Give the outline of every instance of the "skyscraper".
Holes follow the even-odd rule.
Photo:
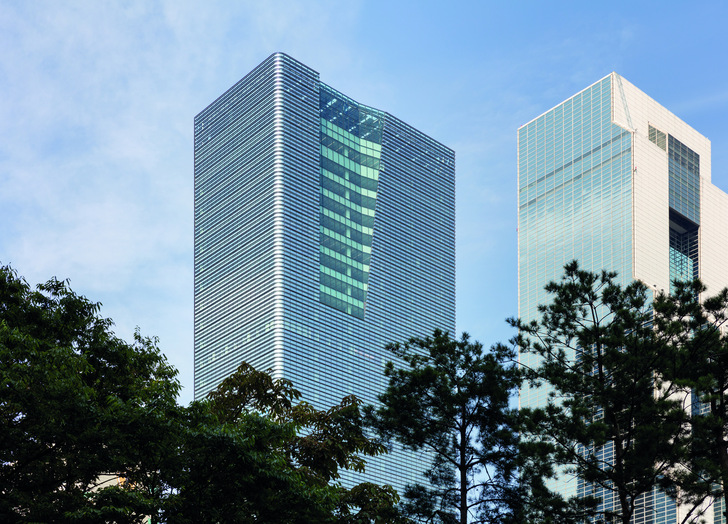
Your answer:
[[[245,361],[261,370],[272,369],[274,375],[291,380],[306,400],[318,407],[330,406],[351,393],[370,404],[384,388],[383,365],[392,358],[384,348],[386,343],[431,333],[434,328],[455,330],[454,152],[390,114],[360,104],[320,81],[318,72],[284,54],[276,52],[195,117],[195,398],[200,398]],[[413,455],[398,453],[369,463],[368,479],[400,487],[420,470]]]
[[[727,285],[726,262],[728,255],[728,195],[711,183],[710,141],[617,74],[614,72],[518,129],[519,316],[526,321],[538,318],[537,306],[549,301],[543,287],[550,281],[559,279],[567,262],[576,259],[584,269],[617,271],[621,285],[637,279],[656,291],[669,292],[672,280],[699,277],[713,294]],[[638,522],[674,524],[681,509],[661,493],[654,493],[645,498]],[[521,406],[539,406],[546,401],[547,388],[523,387],[520,393]],[[558,488],[567,494],[576,493],[577,482],[562,482]],[[533,355],[521,355],[524,364],[530,365]]]

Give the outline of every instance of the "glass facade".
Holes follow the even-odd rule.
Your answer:
[[[666,151],[666,137],[665,133],[659,130],[651,125],[648,125],[648,139],[659,147],[664,151]]]
[[[670,218],[669,258],[670,278],[670,290],[673,291],[675,281],[690,281],[699,277],[698,239],[698,226],[689,222],[671,211]]]
[[[565,263],[577,259],[583,268],[598,270],[608,268],[618,271],[622,284],[632,279],[632,175],[633,149],[631,133],[612,122],[612,79],[610,75],[519,129],[518,135],[519,153],[518,171],[519,209],[519,316],[527,322],[539,318],[538,305],[546,303],[549,298],[543,287],[549,282],[560,279]],[[545,405],[550,389],[546,387],[533,388],[524,384],[519,395],[520,405],[533,407]],[[595,488],[564,477],[551,487],[567,495],[592,493]],[[523,366],[538,366],[538,357],[523,353],[520,357]],[[603,447],[593,452],[608,458],[611,450]],[[600,490],[605,505],[612,502],[607,492]]]
[[[724,502],[724,498],[720,498],[715,500],[713,506],[713,519],[714,524],[725,524],[725,518],[723,512]]]
[[[668,135],[669,181],[669,207],[695,224],[700,224],[700,182],[699,155],[676,139],[672,135]]]
[[[632,278],[632,138],[629,132],[612,122],[612,78],[608,76],[518,130],[518,155],[519,316],[527,322],[539,318],[537,307],[549,300],[544,288],[548,282],[559,279],[567,262],[576,259],[583,268],[598,270],[605,268],[618,271],[621,283],[628,283]],[[520,403],[525,406],[539,406],[545,404],[548,389],[524,387],[520,393]],[[536,364],[532,355],[520,355],[524,365]]]
[[[321,237],[320,255],[321,273],[320,297],[322,302],[359,318],[364,318],[375,216],[377,189],[381,156],[384,117],[377,111],[358,104],[323,84],[320,90],[321,134]]]
[[[537,306],[550,300],[543,287],[550,281],[560,279],[566,262],[576,259],[583,268],[593,271],[609,270],[618,272],[619,284],[626,285],[635,278],[634,253],[634,175],[636,163],[633,132],[615,123],[615,104],[622,104],[627,121],[631,122],[625,94],[616,74],[611,74],[518,130],[519,316],[527,322],[539,318]],[[647,139],[659,148],[666,157],[669,197],[664,206],[665,220],[669,219],[669,239],[664,237],[664,256],[669,259],[670,279],[691,279],[699,275],[700,171],[699,155],[668,133],[650,124],[646,126]],[[679,510],[671,498],[656,490],[637,500],[633,524],[675,524]],[[551,486],[566,495],[593,496],[601,497],[601,509],[618,509],[619,502],[609,489],[564,477]],[[525,386],[520,391],[520,405],[525,406],[541,406],[546,403],[549,390],[547,386],[536,388]],[[605,447],[582,450],[606,462],[612,461],[613,447]],[[535,356],[521,355],[522,364],[531,366],[539,364]]]
[[[669,249],[670,287],[673,291],[674,281],[688,281],[699,277],[699,258],[698,253],[700,213],[700,186],[699,155],[676,139],[672,135],[668,135],[669,183],[670,230]]]
[[[322,409],[338,402],[351,393],[371,404],[384,387],[383,364],[393,357],[384,349],[387,343],[427,334],[437,327],[454,332],[455,320],[454,152],[389,114],[359,104],[320,81],[318,73],[286,55],[275,53],[195,117],[195,397],[200,399],[243,361],[292,381],[305,400]],[[408,480],[421,479],[422,457],[396,450],[390,455],[370,460],[365,479],[401,488]]]

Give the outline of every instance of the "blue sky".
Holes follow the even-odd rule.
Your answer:
[[[457,151],[457,330],[466,330],[487,345],[512,336],[503,319],[517,313],[516,128],[615,70],[713,141],[713,183],[728,190],[728,41],[725,37],[728,8],[717,2],[594,2],[272,1],[99,1],[0,1],[0,264],[11,264],[33,284],[53,276],[70,279],[73,289],[103,304],[103,314],[115,320],[117,334],[130,340],[135,327],[160,338],[160,346],[180,372],[184,403],[192,398],[193,116],[274,51],[284,51],[318,71],[322,80],[361,102],[392,113]]]

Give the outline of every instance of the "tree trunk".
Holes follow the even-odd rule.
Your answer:
[[[724,521],[728,523],[728,507],[726,507],[726,498],[725,491],[728,486],[728,442],[726,442],[723,430],[726,426],[726,407],[725,390],[721,390],[718,395],[718,406],[711,406],[714,415],[716,415],[721,422],[720,428],[716,428],[715,440],[720,443],[718,449],[720,465],[723,495],[723,513]],[[727,380],[723,380],[720,384],[725,384]]]
[[[460,478],[460,524],[467,524],[468,510],[468,505],[467,496],[468,492],[467,473],[467,440],[466,425],[465,423],[467,406],[462,406],[461,415],[462,417],[460,427]]]

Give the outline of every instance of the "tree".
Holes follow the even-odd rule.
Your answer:
[[[170,499],[167,521],[171,523],[204,522],[324,522],[348,523],[397,522],[401,520],[395,508],[398,498],[392,487],[363,483],[347,489],[336,483],[342,469],[364,470],[364,457],[384,453],[384,448],[368,439],[364,434],[358,400],[352,396],[344,398],[341,403],[325,411],[315,409],[307,403],[299,402],[300,394],[288,380],[274,378],[243,363],[234,374],[227,378],[202,402],[193,403],[189,412],[187,437],[183,445],[183,465],[170,482],[176,492]]]
[[[701,300],[707,288],[698,280],[690,282],[675,282],[671,295],[660,294],[655,301],[655,328],[663,334],[676,356],[674,360],[665,362],[660,371],[665,377],[684,389],[691,392],[689,449],[685,462],[673,473],[682,488],[679,495],[681,502],[695,506],[724,497],[728,483],[728,336],[726,329],[728,318],[728,289],[723,289],[717,294]],[[724,504],[723,518],[728,520],[728,512]]]
[[[522,410],[522,414],[529,422],[529,437],[549,446],[554,462],[563,465],[566,473],[576,474],[583,491],[602,503],[592,509],[602,521],[628,524],[642,498],[657,488],[674,497],[677,493],[675,466],[684,462],[689,434],[684,404],[688,395],[680,386],[660,371],[666,363],[675,361],[674,349],[653,323],[653,311],[645,285],[636,281],[623,288],[615,283],[616,274],[605,272],[597,274],[581,270],[576,262],[565,265],[565,274],[560,282],[552,282],[545,288],[554,297],[550,304],[539,307],[542,319],[529,323],[511,320],[521,333],[515,341],[522,351],[540,356],[540,366],[526,371],[531,384],[549,388],[546,406]],[[614,508],[604,502],[611,493],[617,499]]]
[[[158,428],[165,418],[159,414],[174,406],[179,386],[175,378],[176,372],[160,353],[155,340],[135,335],[134,343],[128,344],[113,334],[111,321],[98,316],[99,305],[73,293],[64,282],[53,279],[34,290],[8,266],[0,268],[0,414],[2,421],[0,440],[0,520],[6,522],[135,521],[154,512],[158,505],[142,488],[154,489],[141,465],[148,464],[150,450],[163,433]],[[103,479],[132,478],[136,489],[104,488]]]
[[[520,383],[513,350],[500,345],[489,352],[484,352],[481,343],[471,341],[466,333],[458,341],[438,329],[430,338],[414,338],[404,344],[391,344],[388,349],[404,364],[400,368],[390,361],[384,369],[389,382],[386,391],[379,396],[380,406],[367,408],[368,422],[385,441],[396,440],[408,449],[416,451],[425,450],[433,457],[432,467],[425,473],[430,484],[410,485],[405,494],[407,501],[406,507],[411,516],[430,522],[497,522],[513,516],[507,502],[514,500],[517,438],[514,413],[509,407],[509,401]]]
[[[397,495],[391,487],[364,483],[347,489],[336,482],[342,469],[364,470],[365,457],[385,450],[364,436],[358,399],[349,396],[328,410],[320,411],[298,400],[299,395],[290,382],[273,378],[244,365],[205,400],[183,408],[175,402],[179,387],[175,371],[160,353],[155,340],[137,334],[130,344],[113,335],[111,320],[99,317],[99,306],[72,292],[66,282],[53,279],[34,290],[8,266],[0,268],[0,486],[0,522],[169,523],[216,522],[246,523],[260,522],[365,524],[402,521],[396,509]]]

